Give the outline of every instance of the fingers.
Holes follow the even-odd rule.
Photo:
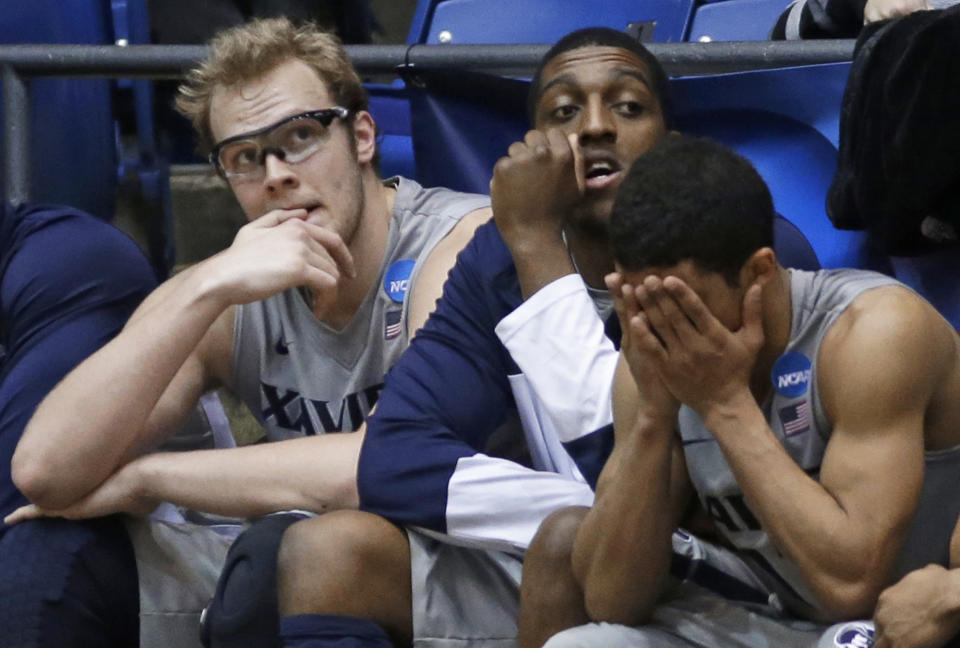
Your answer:
[[[523,144],[525,145],[527,152],[535,158],[540,159],[547,159],[551,153],[550,144],[546,136],[541,131],[531,130],[526,133]]]
[[[282,210],[275,210],[269,214],[275,214],[276,221],[276,225],[282,224],[282,223],[292,219],[306,220],[308,216],[308,210],[300,208],[302,209]]]
[[[643,284],[635,289],[637,300],[654,332],[658,335],[667,349],[677,350],[690,336],[691,328],[686,316],[682,313],[671,295],[665,291],[662,280],[655,276],[649,276],[644,279]]]
[[[658,364],[664,362],[667,357],[667,351],[659,335],[651,325],[650,320],[645,312],[638,312],[629,319],[629,326],[631,342],[635,350],[656,360]]]
[[[311,240],[321,247],[311,246],[316,251],[320,252],[320,247],[331,258],[339,270],[351,278],[356,278],[356,271],[355,264],[349,249],[338,234],[326,228],[307,221],[309,212],[305,209],[296,209],[288,210],[279,209],[269,212],[245,226],[247,228],[264,230],[281,226],[303,228]]]
[[[313,239],[318,242],[331,257],[335,261],[338,268],[352,278],[356,278],[357,274],[355,264],[352,255],[347,246],[339,235],[325,228],[309,223],[304,222],[310,232]]]
[[[20,507],[3,518],[4,523],[11,526],[18,523],[29,520],[44,517],[43,513],[35,504],[30,504]]]
[[[301,237],[298,245],[304,245],[304,257],[310,265],[331,274],[338,279],[341,273],[352,278],[356,278],[356,269],[352,255],[340,236],[329,229],[295,218],[290,218],[281,226],[298,232],[297,236]]]
[[[586,182],[585,174],[586,172],[583,155],[579,143],[579,138],[577,134],[572,133],[567,136],[568,143],[573,155],[574,169],[577,183],[578,191],[581,195],[585,192]]]
[[[682,280],[677,277],[669,276],[664,279],[664,287],[694,328],[702,334],[707,335],[718,326],[722,326],[696,293]]]
[[[294,219],[305,220],[308,215],[308,210],[301,208],[299,209],[275,209],[263,215],[244,226],[247,229],[265,229],[275,227],[289,220]]]

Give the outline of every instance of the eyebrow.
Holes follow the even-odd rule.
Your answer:
[[[635,68],[618,67],[609,71],[607,76],[610,81],[624,76],[633,78],[639,81],[646,87],[648,91],[652,91],[649,81],[643,73]],[[551,88],[558,85],[577,85],[577,79],[572,73],[566,73],[555,77],[541,88],[540,93],[541,98]]]

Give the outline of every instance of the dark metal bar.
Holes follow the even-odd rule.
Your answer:
[[[23,77],[12,65],[3,65],[4,122],[4,198],[14,204],[29,201],[31,179],[29,123],[30,105],[29,86]]]
[[[27,77],[42,76],[147,78],[177,78],[203,58],[206,51],[204,46],[142,45],[122,47],[110,45],[0,45],[0,65],[11,65]],[[852,59],[854,41],[850,40],[779,42],[763,41],[695,43],[652,43],[647,45],[671,75],[709,74],[729,71],[845,61]],[[432,68],[447,68],[529,75],[548,48],[547,44],[514,44],[510,45],[357,45],[345,47],[359,72],[366,74],[392,73],[396,67],[405,63]]]
[[[204,45],[46,45],[0,45],[0,67],[4,68],[5,196],[10,201],[28,200],[30,190],[29,137],[29,95],[26,77],[180,78],[207,54]],[[852,60],[853,40],[824,40],[817,41],[775,42],[652,43],[647,45],[671,76],[721,73],[745,70],[845,61]],[[403,64],[433,68],[460,69],[530,77],[549,44],[514,44],[507,45],[351,45],[345,49],[361,74],[392,74]]]

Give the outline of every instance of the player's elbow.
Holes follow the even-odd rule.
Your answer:
[[[880,594],[883,589],[883,584],[876,579],[863,577],[858,579],[832,583],[825,587],[821,588],[819,599],[823,622],[834,623],[850,620],[868,618],[872,616]]]
[[[637,577],[636,573],[624,579],[625,572],[621,569],[605,569],[590,574],[583,584],[585,612],[591,621],[630,626],[641,625],[648,620],[666,584],[667,573],[647,571],[644,577]]]
[[[58,472],[49,461],[45,461],[43,455],[28,447],[18,446],[11,460],[11,476],[14,483],[23,495],[31,502],[45,509],[56,510],[64,508],[72,503],[66,495],[66,490],[58,480]]]
[[[652,596],[639,596],[629,597],[613,596],[611,591],[600,591],[600,588],[587,588],[584,594],[585,609],[588,617],[592,622],[601,622],[629,626],[636,626],[645,623],[649,618],[654,608],[656,597]]]

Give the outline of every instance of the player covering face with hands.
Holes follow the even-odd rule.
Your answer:
[[[799,271],[781,267],[771,247],[772,202],[762,180],[745,160],[716,143],[673,135],[638,160],[620,188],[609,231],[618,271],[607,278],[623,330],[621,361],[614,383],[614,450],[600,475],[592,508],[571,510],[576,523],[547,521],[538,535],[561,531],[573,539],[569,560],[553,562],[553,582],[567,583],[567,607],[552,613],[578,626],[554,636],[548,646],[607,645],[704,645],[769,646],[810,646],[873,636],[869,620],[882,590],[911,569],[930,563],[946,564],[958,506],[956,474],[960,458],[960,339],[926,301],[888,277],[860,270]],[[724,541],[723,548],[676,529],[694,504],[708,511]],[[524,589],[550,585],[550,572],[524,569]],[[537,613],[535,596],[521,615]],[[526,564],[538,562],[532,547]]]

